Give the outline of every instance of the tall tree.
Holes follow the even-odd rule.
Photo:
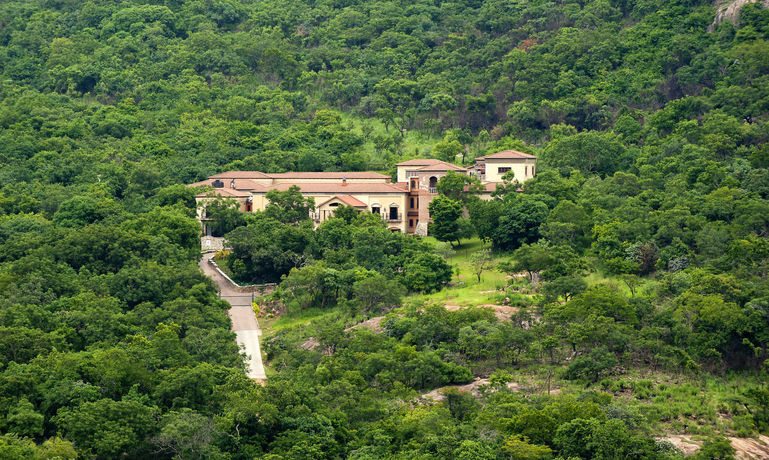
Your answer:
[[[461,203],[443,195],[437,195],[430,203],[428,207],[432,221],[430,228],[430,233],[440,241],[460,244],[460,230],[458,220],[462,213],[462,207]]]
[[[313,196],[306,198],[302,195],[298,186],[292,185],[286,191],[270,190],[266,195],[267,200],[270,202],[264,212],[267,217],[271,218],[283,223],[287,223],[296,224],[310,219],[310,212],[315,210],[315,204]]]

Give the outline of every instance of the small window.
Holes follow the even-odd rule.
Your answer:
[[[413,209],[415,206],[415,200],[412,196],[410,199],[410,207]]]
[[[376,206],[373,206],[371,212],[374,214],[381,214],[380,207]]]
[[[525,172],[524,176],[527,177],[528,175],[528,166],[525,166]]]
[[[413,227],[414,225],[413,219],[409,219],[409,227]]]
[[[511,167],[499,167],[498,170],[498,174],[501,175],[502,175],[510,171],[511,169]]]
[[[339,206],[339,203],[332,203],[328,205],[330,206],[328,207],[332,207],[334,208]]]

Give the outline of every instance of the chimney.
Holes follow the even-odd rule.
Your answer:
[[[346,186],[347,185],[347,181],[346,177],[343,177],[342,180],[342,186]]]
[[[235,179],[232,179],[230,183],[230,188],[235,188]]]

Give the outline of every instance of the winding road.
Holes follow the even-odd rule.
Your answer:
[[[232,323],[232,329],[236,336],[236,341],[248,356],[247,361],[248,368],[246,372],[247,376],[256,380],[265,380],[266,376],[261,354],[259,339],[262,333],[251,305],[252,298],[250,294],[240,292],[208,262],[215,253],[204,253],[199,264],[200,269],[217,284],[222,299],[230,303],[231,308],[227,311]]]

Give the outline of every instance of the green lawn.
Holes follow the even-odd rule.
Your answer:
[[[463,240],[461,245],[454,249],[447,261],[455,268],[455,273],[450,286],[438,292],[430,294],[413,294],[407,300],[418,303],[442,303],[448,305],[474,306],[499,302],[500,296],[504,296],[504,288],[506,284],[506,275],[495,268],[496,264],[508,257],[492,253],[492,261],[481,274],[481,279],[479,283],[476,275],[473,271],[471,260],[472,255],[483,247],[489,248],[489,244],[484,244],[477,238]],[[422,240],[434,246],[442,245],[434,237],[426,237]]]
[[[282,330],[300,326],[307,325],[324,317],[337,316],[338,314],[336,309],[309,308],[309,309],[288,313],[270,318],[259,318],[260,325],[266,335],[276,333]]]

